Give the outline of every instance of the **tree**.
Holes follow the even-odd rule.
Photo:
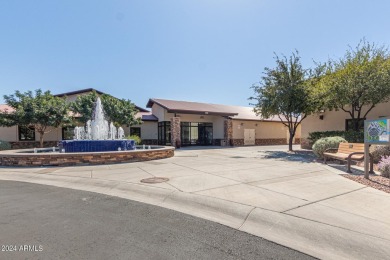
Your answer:
[[[138,111],[135,106],[130,100],[122,99],[118,99],[110,95],[104,94],[101,97],[103,107],[106,119],[111,123],[111,122],[118,127],[123,125],[130,126],[136,124],[140,124],[141,120],[135,117]],[[70,106],[71,110],[79,120],[85,124],[87,121],[92,119],[93,112],[98,95],[96,92],[92,92],[86,95],[80,95]]]
[[[341,110],[349,114],[353,123],[353,130],[359,131],[359,122],[364,119],[376,105],[390,100],[390,55],[388,49],[383,46],[378,46],[363,39],[355,49],[349,48],[343,58],[336,60],[329,60],[327,75],[323,79],[323,83],[326,87],[325,91],[327,95],[327,108],[332,109]]]
[[[73,117],[78,119],[75,121],[79,121],[85,125],[87,121],[92,119],[95,103],[97,99],[98,95],[95,91],[93,91],[88,94],[84,95],[79,95],[75,101],[70,103],[70,109],[73,113]]]
[[[142,123],[140,119],[135,117],[138,112],[135,106],[130,100],[122,99],[118,99],[110,95],[105,94],[101,96],[104,111],[107,116],[108,120],[118,127],[124,125],[129,126],[138,124]]]
[[[34,127],[36,132],[40,135],[39,139],[40,143],[40,147],[43,147],[44,135],[56,128],[69,123],[68,106],[65,99],[53,96],[49,91],[43,92],[39,89],[34,93],[30,91],[23,93],[19,91],[15,91],[15,94],[9,95],[4,95],[4,99],[7,105],[11,107],[13,111],[0,111],[0,125],[8,127],[18,125],[28,127]]]
[[[299,54],[296,50],[289,58],[284,56],[281,58],[276,55],[275,59],[276,63],[276,68],[265,68],[265,74],[259,84],[252,86],[256,96],[249,98],[256,101],[254,109],[256,114],[264,118],[268,118],[274,116],[278,116],[280,120],[289,129],[289,139],[288,150],[292,152],[293,139],[300,123],[310,114],[319,109],[321,103],[312,98],[311,91],[313,87],[317,85],[320,80],[323,73],[323,66],[319,66],[314,70],[306,70],[302,67]]]

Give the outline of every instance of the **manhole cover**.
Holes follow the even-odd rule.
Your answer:
[[[160,183],[164,182],[169,181],[169,178],[159,177],[153,177],[151,178],[142,179],[141,181],[142,183],[146,183],[153,184]]]

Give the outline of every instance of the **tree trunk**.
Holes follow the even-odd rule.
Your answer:
[[[40,147],[43,148],[43,142],[44,138],[43,140],[44,136],[44,133],[39,133],[40,135],[39,140],[40,138]]]
[[[288,142],[289,147],[288,151],[292,152],[293,150],[293,139],[295,135],[295,133],[291,133],[290,131],[289,140],[289,144]]]

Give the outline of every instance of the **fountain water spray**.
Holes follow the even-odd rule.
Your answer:
[[[104,110],[100,99],[98,96],[94,109],[91,120],[88,120],[85,127],[75,127],[74,132],[74,140],[63,140],[59,142],[60,152],[90,152],[113,151],[121,151],[134,150],[136,149],[134,140],[126,140],[123,128],[121,127],[116,128],[113,123],[108,123],[104,116]]]
[[[75,127],[74,132],[74,140],[107,140],[124,139],[125,135],[124,136],[124,131],[122,127],[116,128],[111,121],[110,125],[106,119],[105,121],[103,106],[100,97],[98,97],[95,106],[94,111],[92,116],[92,120],[88,120],[85,127]]]

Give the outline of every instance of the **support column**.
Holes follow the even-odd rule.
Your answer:
[[[233,124],[231,119],[226,119],[224,122],[224,139],[226,143],[227,147],[228,146],[232,145],[233,131]]]
[[[172,117],[171,120],[171,144],[176,148],[180,148],[181,146],[181,130],[180,121],[180,117]]]
[[[369,147],[369,143],[365,142],[364,145],[364,176],[367,179],[369,179],[369,168],[370,170],[369,166],[370,162],[373,162],[370,160]],[[372,168],[372,165],[371,166]]]

